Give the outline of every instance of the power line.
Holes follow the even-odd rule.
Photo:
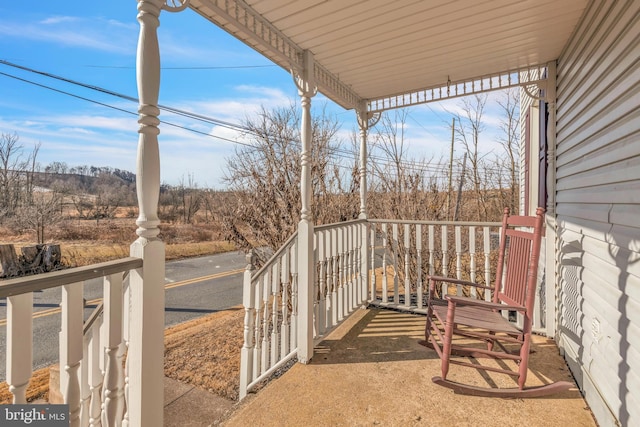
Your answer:
[[[132,111],[121,108],[95,100],[77,95],[69,92],[58,89],[42,84],[25,79],[2,72],[0,72],[1,75],[21,81],[25,83],[37,86],[46,89],[82,100],[125,113],[137,116],[137,112]],[[166,121],[162,120],[160,122],[167,125],[218,139],[237,144],[253,148],[255,148],[253,145],[230,139],[216,135],[204,132]]]
[[[139,103],[139,99],[134,97],[117,92],[97,86],[88,84],[46,72],[15,64],[5,60],[0,60],[0,64],[2,64],[40,75],[57,80],[61,81],[88,89],[96,91],[132,102]],[[202,120],[206,119],[206,121],[234,130],[241,130],[245,131],[248,129],[239,125],[221,120],[199,115],[186,111],[162,105],[158,105],[159,109],[171,112],[188,117],[196,117]]]
[[[56,80],[61,81],[132,102],[139,103],[137,98],[97,86],[85,83],[50,73],[23,66],[4,60],[0,60],[1,64]],[[163,105],[158,105],[158,109],[206,123],[211,124],[258,137],[262,137],[248,127],[218,119]],[[132,115],[138,115],[138,113],[59,89],[6,73],[0,72],[0,74],[17,80],[62,94]],[[166,121],[160,120],[163,124],[239,145],[254,149],[259,149],[255,145],[241,142]],[[413,162],[403,161],[399,163],[405,168],[422,173],[445,173],[445,167],[440,165],[420,164]],[[351,160],[358,160],[358,154],[341,148],[334,148],[332,151],[336,157]],[[393,167],[394,165],[386,158],[369,154],[369,159],[377,161],[379,166]],[[291,142],[301,145],[299,140],[292,139]]]

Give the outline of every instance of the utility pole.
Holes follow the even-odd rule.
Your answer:
[[[465,153],[463,158],[463,162],[461,175],[459,185],[456,205],[454,213],[454,221],[458,220],[460,201],[461,203],[461,195],[464,182],[465,171],[466,167],[467,153]]]
[[[447,202],[447,208],[446,219],[450,221],[450,214],[452,186],[452,179],[453,159],[454,151],[455,129],[455,117],[452,118],[451,133],[451,145],[450,154],[449,177],[448,187]]]

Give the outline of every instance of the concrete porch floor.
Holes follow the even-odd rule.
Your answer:
[[[458,395],[431,382],[431,377],[440,374],[440,363],[434,351],[417,344],[423,337],[424,317],[380,309],[360,309],[317,346],[312,362],[308,365],[296,364],[280,378],[271,382],[256,394],[251,394],[221,421],[224,426],[365,426],[369,425],[396,426],[422,425],[427,426],[495,426],[516,425],[539,426],[597,426],[590,411],[577,388],[543,398],[527,399],[482,398]],[[529,365],[528,386],[559,380],[573,380],[553,341],[536,335]],[[488,380],[470,369],[453,366],[450,371],[449,379],[486,386]],[[494,377],[497,384],[513,387],[515,383],[509,378],[502,382],[503,375]]]

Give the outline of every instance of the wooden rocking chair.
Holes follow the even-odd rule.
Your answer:
[[[429,276],[429,296],[424,345],[433,348],[441,359],[441,375],[431,378],[434,383],[453,389],[456,393],[480,396],[513,397],[539,397],[565,390],[573,386],[571,382],[562,381],[535,387],[525,387],[529,357],[535,289],[543,223],[543,208],[538,208],[535,216],[509,216],[509,209],[504,211],[495,284],[493,288],[467,281],[450,278]],[[447,379],[450,364],[510,375],[517,379],[518,388],[507,388],[479,387],[452,381]],[[489,292],[493,290],[493,300],[489,301],[454,295],[446,295],[442,298],[436,298],[436,286],[437,282],[474,287]],[[518,370],[508,370],[503,361],[495,367],[467,361],[463,358],[451,358],[451,355],[478,358],[509,359],[518,363]],[[501,314],[503,310],[522,313],[522,330],[517,327]],[[530,227],[533,231],[517,230],[513,227]]]

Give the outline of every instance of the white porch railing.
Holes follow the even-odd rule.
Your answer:
[[[143,261],[139,258],[129,258],[76,268],[7,280],[0,283],[0,297],[7,297],[7,358],[6,375],[10,390],[13,395],[13,403],[26,404],[26,389],[32,374],[32,341],[33,329],[33,292],[58,287],[62,288],[60,347],[60,390],[65,401],[69,406],[70,426],[103,425],[127,425],[126,399],[127,381],[122,362],[128,341],[128,310],[124,278],[130,271],[142,267]],[[84,306],[83,297],[84,281],[103,277],[104,287],[102,316],[97,311],[84,324],[83,319]]]
[[[248,392],[288,361],[295,357],[297,352],[298,301],[297,234],[294,234],[259,271],[255,272],[250,255],[244,281],[243,299],[245,308],[244,329],[244,343],[241,353],[240,398],[244,397]],[[351,312],[366,300],[366,276],[362,271],[363,240],[366,236],[366,221],[358,220],[349,222],[315,227],[314,234],[315,278],[314,283],[314,326],[313,330],[314,340],[319,339],[348,316]]]
[[[357,220],[348,222],[314,227],[314,251],[315,261],[313,335],[316,342],[346,318],[353,310],[364,303],[422,313],[426,313],[427,275],[445,275],[490,284],[493,279],[491,271],[495,266],[494,256],[498,247],[500,222],[452,222],[377,220]],[[295,233],[258,272],[254,272],[253,261],[249,258],[244,281],[244,344],[242,349],[240,391],[241,399],[257,385],[294,357],[297,351],[298,301],[297,236]],[[457,293],[476,292],[458,287]],[[488,299],[492,295],[476,295]]]
[[[384,220],[370,220],[370,237],[369,302],[374,305],[426,314],[426,300],[428,296],[426,275],[435,275],[467,280],[483,284],[491,284],[494,279],[491,268],[495,270],[501,222],[452,222]],[[468,292],[475,297],[476,288],[464,289],[459,284],[456,291],[459,295]],[[480,296],[488,300],[492,297],[488,294]],[[451,290],[442,288],[440,292],[447,293]]]

